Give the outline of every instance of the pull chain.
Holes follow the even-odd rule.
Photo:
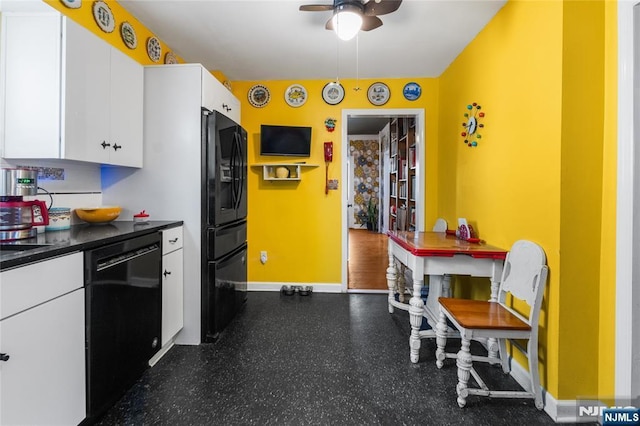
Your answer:
[[[359,86],[359,32],[356,36],[356,86],[354,87],[354,91],[358,91],[362,89]]]
[[[336,83],[339,83],[339,49],[340,41],[338,37],[336,37]]]

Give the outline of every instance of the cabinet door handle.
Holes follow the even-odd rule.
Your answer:
[[[8,354],[4,353],[0,353],[0,361],[8,361],[10,357]]]
[[[169,243],[174,244],[178,241],[178,237],[176,237],[176,238],[168,240]]]
[[[165,277],[166,279],[167,275],[171,275],[171,272],[166,270],[163,272],[164,277]]]
[[[123,147],[114,143],[113,147],[114,151],[118,151],[117,150],[122,148]]]
[[[106,149],[106,147],[110,147],[112,145],[108,143],[105,142],[107,141],[102,141],[102,143],[100,145],[104,148],[102,149]]]

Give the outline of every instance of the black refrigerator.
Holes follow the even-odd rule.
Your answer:
[[[201,336],[202,342],[214,342],[247,300],[247,133],[241,126],[219,112],[202,109],[202,204],[202,225],[201,229],[202,243],[202,273]]]

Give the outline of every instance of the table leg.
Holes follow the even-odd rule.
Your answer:
[[[410,300],[409,314],[411,326],[411,333],[409,342],[410,348],[410,358],[412,363],[417,363],[419,359],[419,352],[421,344],[419,333],[422,322],[424,308],[424,304],[420,296],[421,294],[421,289],[424,283],[424,277],[420,278],[416,278],[416,271],[414,271],[413,284],[413,295]]]
[[[503,264],[502,261],[494,260],[492,268],[492,275],[490,279],[491,285],[491,295],[489,301],[492,302],[498,302],[498,295]],[[498,341],[494,338],[488,338],[487,343],[488,357],[496,358],[498,357],[499,347]]]
[[[386,271],[387,284],[388,288],[388,309],[389,313],[394,313],[394,308],[391,301],[394,301],[394,293],[396,288],[397,282],[397,271],[394,257],[390,249],[389,252],[389,265]]]

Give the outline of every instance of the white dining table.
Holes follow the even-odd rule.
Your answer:
[[[503,264],[507,254],[506,250],[479,242],[469,242],[443,232],[426,232],[388,231],[388,247],[389,265],[386,272],[388,290],[388,305],[389,313],[393,313],[396,308],[409,312],[411,331],[409,341],[411,362],[418,363],[421,339],[428,338],[435,338],[435,327],[438,321],[439,311],[438,297],[450,297],[450,275],[461,275],[489,278],[491,289],[491,301],[497,301],[498,290],[502,273]],[[398,288],[404,289],[402,285],[398,286],[404,278],[404,274],[398,274],[398,261],[403,267],[410,268],[412,275],[412,295],[408,304],[396,299],[395,295]],[[429,287],[426,303],[421,299],[421,291],[425,283],[425,276],[429,277],[428,282]],[[498,350],[496,342],[490,340],[486,345],[490,354],[496,355]],[[430,326],[431,330],[420,330],[424,317]]]

